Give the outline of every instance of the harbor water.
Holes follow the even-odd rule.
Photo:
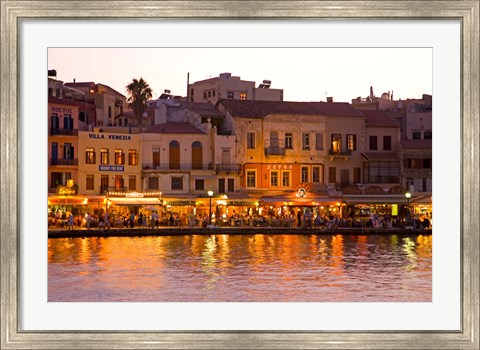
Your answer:
[[[48,239],[48,298],[49,302],[232,302],[422,302],[432,301],[432,234],[420,235],[378,234],[360,235],[338,234],[328,235],[244,234],[240,235],[200,235],[125,237],[53,238]]]

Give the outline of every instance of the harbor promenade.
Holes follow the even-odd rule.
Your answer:
[[[253,235],[257,234],[278,235],[286,234],[293,235],[334,235],[338,234],[353,235],[386,234],[384,235],[417,235],[421,234],[428,235],[432,235],[432,230],[426,229],[376,228],[316,228],[276,227],[209,227],[205,228],[199,227],[176,227],[142,228],[113,228],[109,229],[97,228],[90,229],[78,228],[72,230],[68,230],[64,228],[54,228],[48,230],[48,238],[55,238],[114,237],[164,236],[201,235]]]

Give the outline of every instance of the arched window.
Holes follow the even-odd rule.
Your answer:
[[[169,168],[172,169],[180,169],[180,145],[178,141],[174,140],[170,142],[169,147]]]
[[[194,141],[192,144],[192,169],[202,169],[202,144],[198,141]]]

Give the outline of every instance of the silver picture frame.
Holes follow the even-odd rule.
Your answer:
[[[292,349],[480,349],[479,296],[480,267],[479,262],[480,142],[479,138],[480,102],[479,0],[468,1],[229,1],[1,1],[1,198],[0,205],[1,233],[1,349]],[[135,332],[121,331],[20,331],[19,296],[19,264],[21,260],[19,239],[20,225],[19,167],[20,163],[19,140],[19,23],[23,18],[49,19],[110,18],[140,19],[144,18],[209,19],[277,19],[281,20],[317,18],[324,19],[417,19],[421,20],[458,19],[461,24],[461,176],[461,285],[461,329],[457,331],[343,331],[160,331],[156,332],[144,331]]]

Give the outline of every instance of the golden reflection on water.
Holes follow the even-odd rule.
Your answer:
[[[308,235],[195,235],[168,237],[123,237],[72,239],[48,239],[49,281],[49,300],[101,300],[163,301],[220,301],[238,298],[244,301],[271,301],[282,297],[292,301],[315,301],[357,300],[358,292],[356,285],[359,280],[371,283],[369,276],[377,277],[378,284],[387,280],[389,284],[375,286],[369,293],[374,293],[395,283],[401,283],[402,271],[421,272],[429,279],[420,284],[423,288],[420,300],[431,300],[431,279],[432,235],[399,237],[395,235],[388,236]],[[410,276],[403,287],[398,289],[405,293],[414,289],[415,280]],[[398,300],[403,300],[404,295],[398,295]]]

